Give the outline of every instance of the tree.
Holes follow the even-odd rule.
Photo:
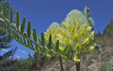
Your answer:
[[[112,33],[113,29],[113,19],[110,19],[110,24],[108,24],[105,28],[103,32],[103,35],[106,36],[113,38],[113,31]]]
[[[49,59],[46,55],[38,53],[39,52],[35,52],[33,56],[33,58],[29,53],[29,57],[18,69],[18,70],[27,71],[32,71],[41,70],[41,68],[42,68],[47,64],[50,62],[50,57]]]
[[[13,49],[7,52],[0,56],[0,69],[4,68],[8,67],[12,65],[16,62],[18,61],[16,60],[12,61],[13,56],[14,56],[16,49],[17,51],[17,46],[13,51]],[[10,42],[14,39],[6,33],[4,31],[0,30],[0,52],[2,48],[3,49],[6,49],[12,47],[11,45],[10,47]],[[9,2],[9,0],[7,0],[5,4],[7,9],[7,16],[9,11],[9,5],[10,7]],[[10,27],[4,22],[0,21],[0,25],[4,26],[5,24],[9,29]],[[0,0],[0,4],[1,6],[1,2],[5,0]],[[12,58],[10,59],[7,58]],[[9,19],[9,18],[8,17],[8,19]],[[2,70],[0,70],[0,71],[1,71]]]

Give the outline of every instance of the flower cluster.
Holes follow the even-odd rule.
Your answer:
[[[59,41],[60,47],[59,47],[62,52],[67,45],[69,46],[68,49],[68,55],[70,51],[74,51],[73,58],[76,63],[79,63],[80,61],[80,59],[81,55],[88,54],[92,52],[93,52],[94,48],[96,45],[93,40],[94,40],[94,31],[91,31],[92,27],[88,24],[87,20],[83,14],[81,14],[83,13],[77,10],[72,10],[67,16],[63,22],[62,21],[62,26],[61,28],[59,24],[55,22],[51,24],[47,31],[46,33],[45,31],[45,38],[48,42],[48,38],[51,33],[52,37],[52,40],[54,44],[55,44],[58,39]]]

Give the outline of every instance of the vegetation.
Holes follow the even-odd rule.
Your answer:
[[[19,14],[20,13],[16,12],[16,22],[15,20],[16,26],[13,22],[12,24],[12,7],[10,7],[10,19],[8,22],[5,18],[7,17],[5,9],[4,3],[2,3],[3,5],[4,10],[3,11],[3,17],[0,13],[0,17],[2,17],[2,19],[0,20],[7,22],[8,25],[14,29],[14,30],[9,29],[5,26],[2,28],[1,26],[0,28],[4,31],[11,35],[14,39],[23,45],[35,51],[43,54],[45,55],[47,55],[45,56],[38,54],[43,57],[41,57],[37,59],[36,54],[32,58],[29,54],[30,57],[26,63],[28,64],[26,64],[23,63],[25,66],[21,67],[20,65],[20,68],[24,69],[24,68],[28,70],[36,70],[36,69],[40,70],[42,69],[42,71],[46,71],[48,69],[43,70],[41,67],[45,66],[44,65],[44,63],[40,61],[42,60],[46,61],[46,58],[45,57],[47,56],[48,57],[55,57],[55,54],[57,58],[62,58],[60,57],[64,58],[64,59],[59,59],[61,65],[63,63],[65,69],[66,62],[68,63],[67,61],[63,60],[66,59],[70,61],[71,62],[69,63],[74,62],[76,63],[77,69],[76,67],[77,71],[80,71],[80,67],[81,65],[81,70],[92,71],[102,70],[105,71],[103,70],[107,71],[105,69],[101,69],[101,68],[106,66],[104,66],[105,64],[104,64],[105,62],[106,60],[109,61],[110,61],[111,58],[110,57],[111,54],[110,53],[111,48],[112,50],[111,46],[113,42],[113,40],[111,40],[112,36],[112,34],[110,33],[112,30],[111,26],[106,26],[108,27],[104,30],[103,34],[100,34],[100,32],[96,35],[95,40],[96,38],[99,42],[97,43],[101,46],[102,52],[100,53],[95,50],[98,49],[100,52],[100,48],[97,48],[95,46],[95,49],[93,53],[90,54],[92,55],[86,55],[86,57],[84,56],[85,59],[82,58],[81,61],[82,64],[80,65],[79,66],[76,62],[80,63],[80,58],[76,58],[78,57],[72,55],[73,53],[73,51],[72,50],[70,54],[68,57],[66,51],[68,51],[66,46],[65,49],[61,50],[60,49],[59,45],[59,41],[51,42],[53,41],[52,40],[51,41],[52,37],[51,34],[48,39],[50,40],[46,41],[47,40],[46,36],[44,40],[44,36],[42,32],[41,34],[41,38],[38,38],[40,37],[36,35],[36,31],[33,27],[33,32],[31,32],[31,25],[29,20],[28,25],[27,32],[28,33],[24,32],[24,27],[21,26],[25,26],[25,18],[24,16],[23,21],[20,27],[18,22],[19,20]],[[88,21],[88,22],[91,26],[93,25],[89,23],[92,23],[92,19],[87,17],[89,16],[89,14],[88,12],[86,16],[86,17]],[[78,44],[77,43],[78,47],[78,48],[79,49],[75,48],[77,53],[75,54],[78,54],[77,56],[79,56],[79,52],[80,48]],[[72,66],[67,68],[67,69],[71,71],[71,68],[74,65],[69,65]],[[31,39],[30,41],[31,34],[34,40],[34,43]],[[23,38],[24,39],[16,33],[17,32],[23,36]],[[63,28],[67,27],[64,24],[63,23]],[[63,71],[62,65],[60,66],[62,71]],[[86,8],[87,10],[83,11],[85,12],[90,9]],[[86,51],[87,53],[92,52],[90,51]],[[30,61],[31,59],[31,63],[27,63]],[[69,45],[70,44],[66,42],[66,44],[67,44]],[[36,44],[39,42],[40,42],[40,44]],[[35,47],[32,45],[33,43],[35,46]],[[33,61],[36,61],[34,62],[32,62],[32,61],[33,58]],[[47,62],[48,62],[48,58],[47,58]],[[54,71],[55,67],[54,69],[51,70]],[[69,33],[73,34],[70,32],[69,32]],[[74,59],[74,60],[72,59],[73,57]],[[82,62],[83,59],[84,62]],[[50,31],[51,27],[49,30]],[[94,27],[92,30],[93,31]],[[27,44],[26,42],[27,39]],[[56,46],[55,43],[55,42],[56,42]],[[37,63],[38,63],[38,67],[37,64]],[[89,67],[84,67],[87,66]],[[56,70],[59,71],[61,70]],[[110,27],[110,31],[109,29]],[[71,50],[70,48],[69,50]],[[104,58],[108,58],[106,59]],[[37,62],[39,62],[41,63],[39,63]],[[29,65],[27,66],[25,65]],[[98,68],[97,66],[98,64]],[[59,68],[58,66],[57,68]],[[50,71],[49,69],[48,71]],[[85,42],[84,43],[85,45]],[[56,61],[57,63],[57,60]],[[93,67],[95,68],[92,68]],[[74,69],[72,70],[73,71]]]
[[[0,71],[3,71],[1,70],[5,71],[9,70],[9,71],[13,70],[13,71],[17,68],[15,67],[18,67],[20,63],[17,62],[17,60],[12,60],[14,56],[16,49],[17,51],[17,46],[13,51],[13,49],[7,52],[0,56]],[[13,47],[10,45],[10,43],[13,39],[11,36],[4,32],[5,31],[0,30],[0,50],[9,48]],[[7,11],[7,15],[9,15],[9,12],[8,14],[9,10],[9,6],[10,8],[9,1],[7,0],[5,3],[5,4]],[[8,27],[9,29],[10,27],[4,22],[0,21],[0,24],[3,28],[4,25]],[[1,2],[5,0],[0,0],[0,4],[1,6]],[[9,19],[8,16],[7,18]]]

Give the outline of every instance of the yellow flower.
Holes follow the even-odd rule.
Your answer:
[[[65,23],[63,22],[62,21],[62,26],[65,28],[67,28]]]
[[[80,36],[85,36],[86,32],[86,30],[87,29],[83,28],[80,33]]]
[[[45,34],[44,32],[45,36],[49,36],[48,35],[45,31]]]
[[[47,41],[48,41],[48,37],[46,36],[44,36]]]
[[[57,28],[60,33],[62,30],[61,28]]]
[[[90,26],[88,26],[86,30],[86,32],[87,32],[93,28]]]
[[[93,52],[94,48],[95,47],[91,47],[87,49],[86,52],[87,54],[88,52],[88,54]]]
[[[53,57],[51,55],[47,54],[45,55],[48,57]]]
[[[64,41],[66,45],[70,45],[71,44],[67,38],[65,38]]]
[[[89,37],[89,39],[92,39],[94,35],[94,31],[92,31]]]
[[[83,41],[82,45],[87,45],[89,42],[90,41],[89,38],[86,38],[84,42]]]
[[[80,44],[77,44],[75,48],[77,54],[80,54],[81,47]]]
[[[62,52],[64,49],[63,47],[59,47],[59,48]]]
[[[46,35],[45,40],[46,38],[47,42],[50,34],[52,35],[52,40],[55,45],[58,39],[59,41],[59,50],[63,51],[68,44],[70,48],[69,47],[67,52],[71,52],[72,50],[75,51],[73,56],[77,55],[76,56],[76,57],[74,57],[75,62],[80,62],[80,58],[77,58],[82,56],[81,55],[87,54],[89,51],[89,53],[93,51],[95,45],[96,45],[94,41],[93,43],[94,37],[94,31],[91,31],[92,27],[88,24],[87,20],[81,12],[77,10],[73,10],[72,12],[67,15],[67,17],[66,17],[64,22],[62,22],[62,27],[59,27],[61,26],[57,23],[55,24],[51,24],[51,28],[50,26],[49,29],[48,29],[46,34],[45,32],[45,37]],[[88,44],[91,42],[92,45]]]
[[[80,27],[84,28],[86,25],[87,24],[84,24]]]
[[[65,38],[67,36],[65,31],[62,30],[61,33]]]
[[[77,28],[77,32],[80,28],[79,23],[78,21]]]
[[[79,58],[75,56],[74,59],[75,63],[78,63],[76,64],[80,63],[80,58]]]
[[[50,30],[47,30],[47,34],[49,31]]]
[[[76,33],[73,37],[73,41],[75,41],[79,40],[79,35],[77,34]]]
[[[74,26],[71,26],[71,32],[70,30],[71,34],[74,33],[75,33],[75,29]]]

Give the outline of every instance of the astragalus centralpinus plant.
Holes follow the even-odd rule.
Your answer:
[[[67,16],[65,19],[66,20],[62,22],[62,27],[59,27],[61,26],[57,23],[56,22],[52,23],[45,33],[45,38],[48,42],[49,39],[48,38],[51,33],[52,35],[53,43],[54,43],[58,42],[56,41],[59,40],[59,48],[62,52],[64,50],[67,45],[68,45],[67,51],[67,55],[70,55],[68,54],[72,53],[72,59],[76,62],[74,63],[78,64],[80,63],[80,59],[82,55],[84,55],[92,53],[96,45],[96,42],[94,40],[94,31],[92,31],[92,26],[90,26],[86,18],[80,11],[76,10],[72,10]]]
[[[95,49],[99,49],[98,48],[96,45],[97,42],[95,38],[94,37],[94,30],[93,32],[92,28],[94,24],[93,20],[89,17],[90,15],[90,11],[88,7],[86,7],[84,11],[85,15],[81,14],[83,13],[77,10],[73,10],[70,12],[62,23],[62,26],[61,26],[57,23],[56,22],[52,23],[45,33],[45,37],[43,33],[41,33],[41,37],[39,37],[36,33],[35,27],[34,29],[33,27],[33,32],[31,32],[31,25],[30,21],[28,21],[27,32],[23,31],[25,30],[25,26],[26,18],[25,16],[22,21],[21,26],[19,26],[19,15],[18,11],[16,11],[15,24],[13,21],[13,13],[12,6],[10,6],[9,17],[9,21],[7,18],[7,14],[6,9],[3,1],[2,3],[2,7],[0,7],[0,21],[7,23],[12,29],[7,28],[7,26],[1,27],[1,24],[0,26],[0,30],[2,30],[7,33],[12,37],[18,42],[23,45],[33,50],[42,54],[44,54],[51,58],[56,57],[58,57],[60,62],[61,67],[61,71],[65,71],[64,70],[62,63],[62,59],[60,58],[64,58],[73,63],[76,64],[76,71],[80,71],[80,59],[82,55],[89,54]],[[31,39],[31,35],[33,39],[32,41]]]

